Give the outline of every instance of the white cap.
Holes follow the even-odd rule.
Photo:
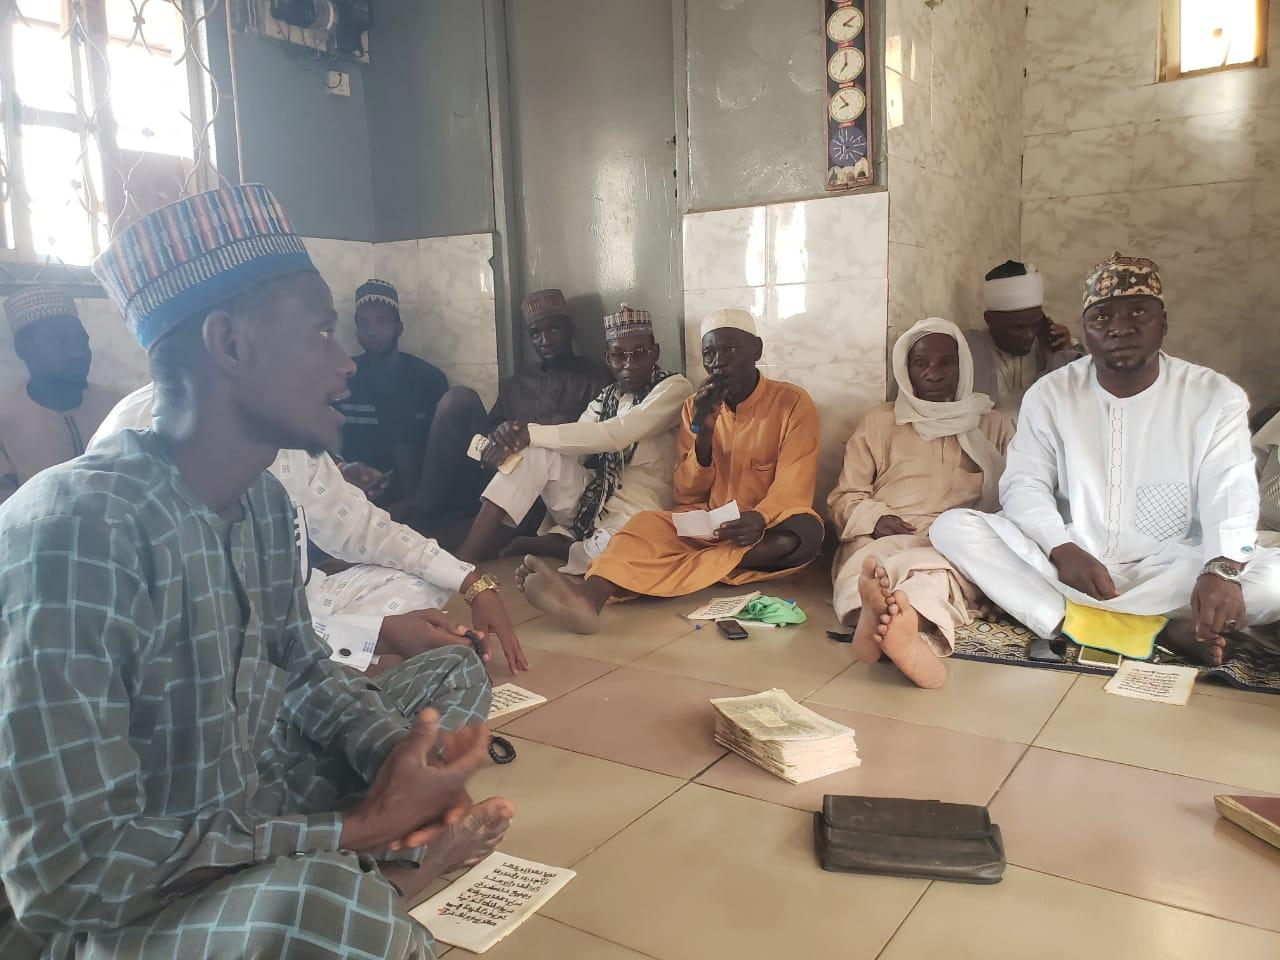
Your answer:
[[[751,314],[746,311],[738,309],[721,309],[708,314],[701,323],[700,335],[704,337],[709,333],[715,330],[728,328],[741,330],[753,336],[757,336],[755,321]]]
[[[999,312],[1022,310],[1044,305],[1044,283],[1043,278],[1034,265],[1026,264],[1026,274],[988,280],[983,283],[984,310]]]

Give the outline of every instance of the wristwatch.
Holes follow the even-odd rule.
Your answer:
[[[1201,575],[1213,575],[1232,583],[1238,583],[1244,571],[1244,565],[1234,561],[1219,559],[1215,559],[1206,563],[1202,569]]]
[[[462,598],[469,606],[473,603],[475,598],[481,593],[488,590],[499,591],[499,581],[488,573],[480,577],[468,588],[462,593]]]

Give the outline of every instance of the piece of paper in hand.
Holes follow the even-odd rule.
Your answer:
[[[548,866],[499,853],[492,854],[450,886],[409,912],[411,918],[427,928],[439,941],[476,953],[483,953],[510,934],[576,875],[573,870]]]
[[[757,591],[751,593],[734,597],[714,598],[701,607],[686,616],[689,620],[711,621],[735,617],[739,613],[753,600],[761,594]]]
[[[1129,660],[1124,660],[1104,688],[1106,692],[1120,696],[1176,705],[1185,705],[1190,695],[1198,673],[1196,668]]]
[[[493,688],[491,706],[488,716],[488,720],[493,720],[503,716],[547,702],[544,696],[510,683],[506,683]]]
[[[482,461],[485,449],[489,441],[483,434],[476,434],[469,445],[467,453],[468,457],[479,462]],[[504,460],[497,468],[499,472],[505,475],[509,474],[523,461],[523,456],[519,453],[513,453]]]
[[[711,539],[720,526],[741,516],[739,508],[735,499],[712,511],[698,510],[676,512],[672,514],[674,524],[678,536],[699,539]]]

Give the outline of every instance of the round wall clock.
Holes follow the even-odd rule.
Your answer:
[[[838,84],[849,83],[858,77],[862,72],[865,66],[865,58],[861,51],[855,47],[841,47],[829,58],[827,70],[829,77]]]
[[[829,38],[836,43],[847,43],[853,41],[863,29],[864,19],[862,12],[856,7],[845,7],[836,10],[828,17],[826,30]]]
[[[857,86],[839,89],[831,98],[829,105],[829,114],[832,120],[840,124],[852,123],[862,115],[866,106],[866,96]]]
[[[866,135],[856,127],[848,127],[838,130],[830,139],[830,160],[833,164],[850,167],[867,156],[868,141]]]

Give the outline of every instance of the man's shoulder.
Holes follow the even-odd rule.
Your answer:
[[[807,390],[797,384],[780,380],[767,379],[765,383],[766,389],[770,391],[776,398],[775,402],[780,406],[803,411],[816,411],[816,406]]]
[[[1220,403],[1233,401],[1248,404],[1248,398],[1244,389],[1222,373],[1205,366],[1165,354],[1166,378],[1171,384],[1175,384],[1182,390],[1202,396],[1207,400],[1215,400]]]
[[[657,384],[654,388],[654,392],[662,391],[666,393],[681,394],[686,397],[690,397],[695,392],[692,384],[684,375],[677,373],[672,373]]]
[[[1073,394],[1088,386],[1093,376],[1093,360],[1088,354],[1042,375],[1027,389],[1022,402],[1022,410],[1026,409],[1028,401],[1034,403],[1047,401],[1065,395]]]
[[[447,381],[447,377],[442,370],[419,356],[401,351],[401,355],[406,365],[406,371],[416,378],[425,381],[440,382]]]

